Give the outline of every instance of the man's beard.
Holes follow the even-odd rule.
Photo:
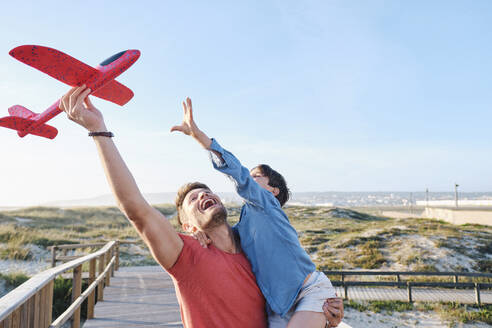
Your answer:
[[[225,207],[224,206],[220,206],[219,210],[218,210],[214,213],[213,213],[212,217],[208,223],[206,223],[204,227],[201,228],[204,230],[209,230],[225,224],[227,220],[227,212]]]

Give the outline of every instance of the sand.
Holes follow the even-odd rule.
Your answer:
[[[482,323],[465,324],[459,323],[452,325],[447,322],[443,322],[438,314],[434,312],[411,311],[399,312],[388,312],[384,311],[380,313],[366,312],[360,312],[354,309],[346,308],[345,311],[345,316],[343,320],[348,326],[343,327],[339,325],[340,328],[370,328],[374,327],[381,328],[404,328],[408,327],[429,328],[446,328],[450,327],[463,328],[473,328],[471,327],[481,328],[490,327],[490,325]]]

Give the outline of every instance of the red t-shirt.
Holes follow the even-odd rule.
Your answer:
[[[256,283],[256,279],[252,272],[250,264],[244,254],[230,254],[220,250],[212,245],[205,249],[192,237],[179,234],[184,243],[183,248],[175,264],[168,271],[173,279],[181,311],[181,317],[186,328],[218,328],[223,327],[250,328],[267,328],[267,323],[264,298]]]

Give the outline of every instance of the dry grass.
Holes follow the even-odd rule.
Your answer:
[[[28,246],[35,245],[45,249],[52,245],[97,242],[114,239],[129,240],[138,240],[139,238],[135,230],[130,223],[118,209],[114,207],[82,208],[74,209],[63,209],[47,207],[35,207],[0,213],[0,259],[18,259],[29,260],[31,256]],[[156,206],[156,208],[167,215],[173,215],[174,207],[170,205]]]
[[[440,221],[424,219],[402,219],[380,218],[361,213],[346,211],[343,218],[333,216],[341,211],[323,207],[311,207],[293,206],[285,209],[290,221],[299,233],[300,242],[311,255],[319,269],[374,269],[425,270],[434,271],[440,269],[441,262],[432,256],[435,250],[445,251],[449,254],[464,256],[474,263],[472,270],[487,272],[492,272],[492,227],[472,225],[456,226]],[[35,207],[25,209],[0,213],[0,258],[8,259],[29,259],[31,255],[27,246],[32,244],[44,248],[51,245],[102,241],[113,239],[123,239],[138,240],[138,236],[134,228],[116,207],[107,207],[66,209],[43,207]],[[227,205],[230,225],[239,220],[240,207]],[[155,207],[167,216],[172,216],[176,209],[171,205],[162,205]],[[129,263],[135,251],[122,248],[122,258]],[[144,246],[138,261],[149,264],[151,260]],[[179,230],[175,219],[170,222]],[[464,269],[457,266],[448,269]],[[18,221],[17,218],[28,219]]]
[[[332,216],[329,208],[297,207],[290,207],[285,209],[292,224],[299,233],[301,243],[312,257],[319,269],[327,270],[340,269],[395,269],[403,271],[435,271],[442,270],[443,266],[450,271],[467,271],[492,272],[492,227],[472,225],[457,226],[441,221],[417,218],[413,219],[393,219],[389,218],[382,220],[376,217],[372,218],[362,215],[359,219],[355,213],[353,218],[337,218]],[[446,264],[446,259],[438,259],[435,255],[437,249],[451,257],[460,255],[466,257],[474,265],[470,267],[461,267],[457,264]]]

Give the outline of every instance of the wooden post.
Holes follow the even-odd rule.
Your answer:
[[[476,304],[480,306],[481,306],[480,291],[480,285],[479,283],[475,283],[475,292]]]
[[[21,327],[30,327],[30,300],[32,299],[29,299],[25,301],[21,307]]]
[[[397,279],[397,282],[400,283],[401,281],[400,275],[398,274],[396,275]]]
[[[11,318],[11,322],[10,327],[15,328],[20,328],[20,321],[21,317],[20,312],[20,308],[18,308],[12,313]]]
[[[88,298],[87,315],[87,319],[91,319],[94,318],[94,314],[95,294],[95,290],[94,290],[89,294]],[[89,278],[88,285],[90,286],[95,280],[96,260],[96,258],[90,259]]]
[[[110,270],[107,271],[105,278],[105,286],[109,286],[110,284]],[[109,264],[110,260],[110,250],[108,250],[105,255],[105,259],[106,259],[105,263],[105,267]]]
[[[344,288],[344,299],[348,299],[348,288],[345,284],[345,276],[343,272],[341,275],[341,281]]]
[[[82,275],[82,265],[80,265],[75,268],[74,267],[73,276],[72,297],[72,303],[81,295]],[[80,328],[80,313],[81,311],[80,306],[74,313],[72,319],[72,328]]]
[[[55,267],[56,265],[56,258],[57,246],[52,246],[51,249],[51,253],[52,257],[51,262],[51,267]]]
[[[19,308],[20,310],[20,323],[21,327],[27,327],[28,311],[28,305],[26,300]]]
[[[38,328],[41,327],[40,320],[40,292],[42,291],[38,291],[33,297],[34,297],[34,316],[33,318],[34,328]]]
[[[53,300],[54,286],[54,280],[52,280],[47,284],[46,289],[46,295],[45,300],[46,298],[46,303],[45,312],[46,310],[45,319],[46,327],[48,327],[51,325],[52,321]]]
[[[110,259],[114,257],[113,256],[115,255],[115,247],[114,245],[111,249],[111,254]],[[111,277],[114,277],[114,268],[115,270],[114,261],[113,264],[111,267]]]
[[[43,328],[47,328],[45,325],[46,305],[46,299],[45,301],[46,295],[46,289],[44,286],[39,292],[39,297],[40,301],[39,302],[39,327]]]
[[[99,256],[98,269],[98,277],[101,275],[104,270],[104,261],[105,255],[103,254]],[[104,283],[104,279],[101,279],[101,280],[97,288],[98,290],[98,295],[97,299],[98,301],[102,301],[103,299],[103,293]]]
[[[115,265],[115,269],[116,271],[119,270],[119,250],[120,242],[118,239],[116,242],[116,254]]]
[[[34,318],[35,314],[35,296],[32,296],[29,300],[29,323],[28,327],[31,328],[31,327],[35,327],[35,322]]]
[[[411,303],[413,302],[412,297],[411,282],[407,282],[407,290],[408,298],[408,302]]]
[[[5,328],[10,328],[11,326],[11,315],[8,316],[3,320],[1,324],[4,326],[0,326],[0,327]]]

